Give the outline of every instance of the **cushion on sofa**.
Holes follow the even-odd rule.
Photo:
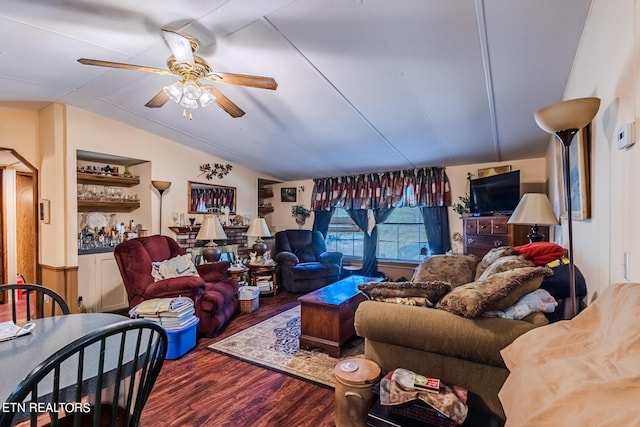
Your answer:
[[[414,297],[427,299],[434,305],[440,298],[451,290],[451,286],[448,282],[438,281],[432,281],[430,282],[376,282],[366,283],[358,285],[358,289],[371,299],[376,300],[382,300],[398,298],[409,298]],[[418,306],[424,304],[414,304]],[[388,301],[391,302],[399,302],[397,301]]]
[[[535,266],[535,264],[529,260],[524,256],[520,255],[510,255],[508,256],[504,256],[495,260],[492,264],[488,266],[480,276],[475,280],[486,280],[490,276],[494,274],[511,270],[518,268]]]
[[[434,255],[424,260],[419,266],[411,282],[418,282],[422,283],[434,281],[443,281],[451,283],[452,287],[459,286],[473,281],[478,261],[476,257],[471,255]]]
[[[488,267],[499,258],[516,254],[514,248],[510,246],[503,246],[494,248],[487,252],[480,262],[477,265],[474,277],[476,281]]]
[[[186,254],[177,256],[164,261],[157,262],[152,262],[152,275],[155,281],[172,278],[186,276],[199,276],[198,272],[192,260],[192,255],[188,253]]]
[[[476,317],[488,310],[502,310],[514,304],[516,300],[540,287],[544,277],[553,273],[548,267],[524,267],[497,273],[485,279],[476,281],[456,288],[447,294],[437,303],[436,307],[465,317]]]

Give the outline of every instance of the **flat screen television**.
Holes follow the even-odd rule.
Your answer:
[[[520,198],[520,170],[486,177],[470,180],[470,213],[475,216],[486,215],[510,215],[515,210]]]

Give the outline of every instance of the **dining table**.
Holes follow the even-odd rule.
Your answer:
[[[0,402],[5,402],[10,395],[28,375],[31,371],[56,352],[78,339],[100,328],[131,319],[121,315],[109,313],[80,313],[40,318],[32,320],[33,326],[29,333],[4,341],[0,342]],[[68,368],[61,371],[60,379],[62,388],[67,387],[72,388],[77,382],[77,369]],[[99,357],[98,345],[87,348],[85,359],[89,361],[95,360],[95,369],[86,369],[85,380],[91,379],[91,372],[97,372],[97,365]],[[105,352],[105,365],[115,367],[118,362],[118,352],[117,348],[112,352]]]

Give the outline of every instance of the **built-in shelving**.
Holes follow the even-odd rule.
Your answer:
[[[77,172],[77,180],[79,184],[91,184],[108,186],[108,185],[124,187],[131,187],[140,184],[140,180],[139,177],[130,177],[115,175],[103,175],[81,172]]]

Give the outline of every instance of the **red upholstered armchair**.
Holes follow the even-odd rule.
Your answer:
[[[182,276],[155,281],[152,272],[152,261],[165,261],[185,253],[175,240],[166,236],[154,235],[128,240],[116,246],[114,253],[128,296],[130,309],[147,299],[183,296],[191,298],[194,302],[196,315],[200,320],[198,327],[199,336],[211,336],[216,334],[239,309],[238,292],[238,282],[227,277],[228,262],[220,262],[196,266],[199,276]]]

